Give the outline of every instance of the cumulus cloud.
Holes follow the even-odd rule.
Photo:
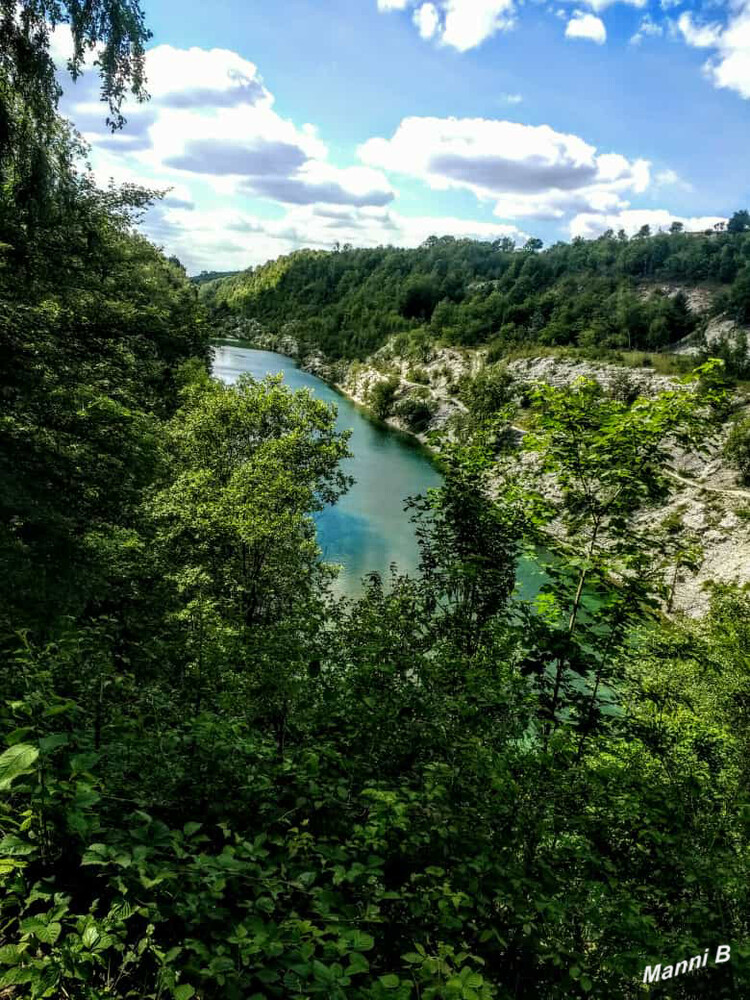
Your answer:
[[[383,171],[369,164],[341,167],[330,162],[327,147],[312,124],[299,125],[279,114],[254,65],[225,50],[182,50],[161,46],[147,52],[147,71],[153,100],[146,106],[126,101],[127,128],[113,135],[104,128],[96,75],[87,71],[74,87],[68,80],[63,106],[91,142],[91,162],[99,184],[131,182],[169,192],[148,211],[144,225],[147,235],[181,258],[190,270],[220,267],[243,267],[304,246],[331,247],[335,241],[365,246],[384,244],[415,246],[433,233],[492,239],[506,235],[525,240],[525,234],[509,222],[464,220],[456,217],[404,216],[389,207],[397,194]],[[277,215],[228,207],[245,205],[258,198],[275,202]],[[66,39],[58,37],[58,56],[64,63]]]
[[[639,45],[645,38],[652,37],[658,37],[664,35],[664,29],[662,25],[653,20],[651,16],[647,14],[642,18],[637,30],[630,39],[631,45]]]
[[[600,13],[616,3],[624,3],[637,9],[641,9],[647,6],[649,0],[573,0],[578,5],[582,4],[591,9],[596,13]]]
[[[652,232],[667,230],[674,221],[682,223],[686,231],[701,231],[712,228],[718,223],[725,223],[727,218],[714,216],[696,217],[684,217],[672,214],[667,209],[628,209],[620,212],[606,215],[583,213],[576,216],[570,222],[569,228],[571,237],[581,236],[585,238],[594,238],[609,229],[616,231],[622,229],[629,235],[635,234],[645,225],[650,226]]]
[[[488,119],[423,118],[412,117],[403,120],[391,139],[374,138],[360,146],[358,153],[363,163],[391,172],[419,178],[435,190],[467,189],[481,200],[495,200],[495,214],[502,218],[561,218],[571,211],[604,211],[628,207],[622,196],[627,192],[640,193],[647,189],[650,178],[648,161],[631,161],[617,153],[598,153],[595,147],[574,135],[557,132],[548,126],[535,126]]]
[[[594,15],[577,11],[568,22],[565,32],[566,38],[590,40],[601,46],[607,40],[606,28],[602,20]]]
[[[732,12],[726,24],[722,25],[717,23],[697,24],[689,12],[683,13],[678,20],[678,28],[687,44],[692,47],[714,49],[714,53],[704,65],[704,72],[716,87],[733,90],[746,99],[750,99],[750,0],[736,0],[731,6]]]
[[[232,139],[190,138],[185,141],[183,150],[178,154],[165,157],[163,163],[177,169],[195,173],[247,176],[286,175],[294,172],[307,161],[308,156],[299,145],[281,141],[267,141],[257,135],[248,140]]]
[[[666,168],[654,174],[654,183],[656,187],[675,187],[685,191],[690,192],[694,190],[693,185],[679,176],[672,168]]]
[[[465,52],[478,46],[498,32],[510,30],[515,24],[515,0],[438,0],[419,4],[413,14],[413,20],[422,38],[435,40],[440,44]],[[378,9],[383,12],[404,10],[415,5],[413,0],[378,0]]]
[[[386,208],[364,207],[301,206],[290,209],[282,219],[270,220],[232,210],[194,211],[166,206],[148,220],[149,234],[169,247],[192,272],[215,267],[240,268],[256,264],[303,247],[331,248],[335,242],[374,247],[380,245],[417,246],[432,234],[492,240],[506,235],[522,243],[528,235],[512,225],[480,222],[451,217],[405,216]]]
[[[380,172],[360,167],[338,169],[322,163],[311,162],[292,175],[270,173],[245,181],[241,187],[247,192],[271,198],[282,203],[299,205],[319,203],[349,205],[362,207],[368,205],[383,206],[394,200],[395,194],[385,178]]]
[[[275,112],[273,96],[262,82],[255,65],[227,50],[176,49],[165,45],[147,51],[146,64],[151,101],[148,106],[126,102],[127,129],[112,134],[103,127],[101,105],[96,99],[97,79],[93,73],[85,73],[79,85],[69,87],[64,106],[93,148],[95,168],[100,178],[114,166],[114,173],[121,176],[123,164],[137,174],[168,180],[192,175],[206,181],[216,192],[227,195],[255,194],[287,204],[311,204],[317,202],[356,205],[385,205],[394,198],[393,190],[383,174],[360,166],[341,169],[327,162],[328,150],[311,124],[299,127]],[[70,47],[69,32],[63,32],[57,40],[57,55],[63,62]]]
[[[414,22],[418,29],[421,37],[424,39],[429,39],[433,37],[438,30],[440,25],[440,17],[437,9],[434,4],[428,2],[421,5],[414,13]]]
[[[699,25],[695,23],[691,12],[683,12],[678,19],[678,28],[687,43],[692,47],[701,48],[714,47],[719,43],[722,33],[721,25],[715,23],[711,24]]]

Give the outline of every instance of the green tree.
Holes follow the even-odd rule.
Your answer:
[[[724,448],[724,453],[729,462],[737,469],[743,482],[750,483],[750,418],[745,418],[734,423],[731,429]]]
[[[384,420],[391,414],[394,400],[400,382],[395,376],[375,381],[370,385],[367,395],[367,401],[373,412],[379,419]]]
[[[540,490],[531,493],[543,524],[555,518],[564,528],[569,553],[563,563],[549,566],[550,583],[542,587],[550,623],[542,630],[541,655],[530,654],[527,670],[537,673],[545,698],[545,729],[548,735],[558,726],[561,705],[578,715],[585,733],[596,724],[598,693],[630,624],[643,615],[663,590],[664,568],[652,559],[654,543],[647,530],[635,528],[633,514],[668,495],[671,483],[665,474],[670,447],[701,448],[717,429],[712,409],[721,398],[710,386],[717,363],[697,369],[698,387],[692,392],[687,385],[652,399],[639,398],[630,404],[605,396],[595,381],[582,379],[570,390],[541,385],[535,392],[536,428],[524,438],[523,448],[539,456],[541,471],[554,475],[560,499],[550,502]],[[574,675],[592,677],[584,696]]]
[[[747,232],[750,228],[750,211],[743,209],[735,212],[727,223],[727,231],[734,234]]]

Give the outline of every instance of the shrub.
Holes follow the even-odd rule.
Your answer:
[[[407,372],[407,380],[424,385],[428,385],[430,382],[430,376],[422,367],[412,367]]]
[[[638,398],[639,391],[637,386],[625,370],[616,373],[611,380],[608,391],[610,397],[629,406]]]
[[[397,377],[390,377],[390,378],[379,380],[370,386],[367,397],[369,405],[376,416],[382,420],[389,416],[392,410],[394,398],[399,385],[399,381]]]
[[[730,432],[724,451],[725,457],[739,472],[741,480],[746,484],[750,484],[750,416],[735,423]]]
[[[395,409],[396,414],[405,422],[411,431],[419,433],[425,430],[429,424],[434,414],[434,406],[426,400],[414,397],[408,397],[400,402]]]

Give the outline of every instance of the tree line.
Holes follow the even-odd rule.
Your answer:
[[[541,250],[541,241],[531,240],[519,250],[508,237],[493,242],[432,236],[416,249],[380,247],[374,249],[302,250],[233,276],[202,283],[201,298],[218,321],[230,317],[253,317],[275,333],[283,327],[333,358],[363,358],[379,348],[389,337],[403,335],[411,345],[436,342],[469,346],[489,345],[496,354],[525,345],[573,345],[589,348],[664,350],[698,329],[701,321],[690,309],[683,291],[667,295],[658,284],[704,284],[716,297],[712,308],[742,324],[750,320],[750,232],[743,212],[737,212],[725,230],[694,234],[679,230],[651,235],[647,227],[632,238],[609,231],[594,240],[577,239]]]

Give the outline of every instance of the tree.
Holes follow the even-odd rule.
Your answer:
[[[421,554],[420,571],[430,594],[433,611],[439,609],[441,621],[435,628],[449,634],[463,655],[473,655],[488,622],[505,608],[515,584],[515,567],[519,549],[519,514],[512,504],[491,504],[485,498],[494,456],[488,438],[480,434],[468,445],[443,444],[440,452],[446,481],[441,488],[409,501],[406,508],[412,510]]]
[[[367,400],[374,413],[379,419],[383,420],[390,415],[393,403],[399,384],[398,378],[394,377],[383,379],[379,379],[370,385],[367,395]]]
[[[311,514],[334,502],[351,482],[339,469],[339,461],[348,455],[345,434],[334,431],[335,410],[306,392],[292,393],[277,375],[258,383],[246,376],[230,387],[200,375],[183,388],[183,403],[168,426],[171,473],[168,485],[155,495],[150,512],[157,529],[155,542],[167,566],[172,562],[183,595],[211,598],[234,623],[244,628],[265,621],[279,621],[292,599],[300,599],[313,588],[319,571]]]
[[[581,379],[569,390],[542,385],[535,391],[536,429],[524,438],[523,448],[540,456],[540,470],[554,475],[560,498],[551,503],[542,491],[530,491],[535,509],[542,512],[542,524],[556,518],[564,528],[571,554],[564,564],[550,567],[551,582],[542,589],[550,593],[550,627],[542,631],[542,655],[529,654],[528,671],[536,671],[545,697],[545,726],[548,737],[558,725],[562,701],[578,716],[585,733],[595,724],[597,695],[612,663],[612,655],[626,634],[628,623],[637,620],[663,590],[663,569],[652,561],[653,541],[646,530],[635,527],[633,514],[669,494],[670,482],[664,472],[671,445],[700,449],[715,431],[716,419],[711,410],[722,398],[710,386],[718,361],[699,368],[694,378],[703,379],[695,392],[683,388],[660,394],[656,399],[637,398],[632,404],[606,397],[596,381]],[[598,596],[599,608],[593,620],[585,614],[585,587]],[[584,698],[570,678],[576,674],[593,678]]]
[[[726,226],[727,232],[735,234],[747,232],[750,228],[750,212],[745,209],[734,212]]]
[[[671,223],[669,230],[671,235],[682,233],[684,230],[684,223],[676,220]]]
[[[743,482],[750,483],[750,418],[735,422],[731,430],[724,448],[724,453],[728,460],[738,471]]]
[[[81,73],[87,52],[99,46],[97,61],[102,84],[102,96],[109,108],[108,124],[115,130],[124,124],[121,107],[129,88],[138,100],[145,99],[144,46],[150,36],[138,0],[92,0],[83,7],[76,2],[21,2],[2,0],[0,7],[0,203],[0,240],[12,243],[9,221],[20,210],[27,225],[38,221],[49,213],[54,192],[69,187],[74,153],[68,125],[59,118],[56,111],[61,91],[55,77],[55,66],[49,51],[50,29],[65,23],[71,31],[73,52],[67,67],[74,79]]]

